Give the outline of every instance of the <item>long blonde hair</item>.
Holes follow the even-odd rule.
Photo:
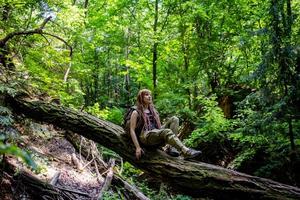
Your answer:
[[[151,91],[147,89],[143,89],[138,92],[136,104],[138,110],[142,113],[142,117],[147,128],[149,125],[149,119],[148,121],[144,112],[144,110],[146,105],[144,101],[144,96],[147,94],[151,94]],[[149,106],[148,108],[151,113],[153,116],[158,127],[159,128],[161,128],[161,124],[158,112],[157,111],[155,108],[153,103],[152,102],[147,106]]]

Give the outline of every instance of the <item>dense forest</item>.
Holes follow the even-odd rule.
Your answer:
[[[50,199],[167,199],[188,200],[196,198],[207,199],[300,199],[300,15],[300,2],[295,0],[218,0],[74,0],[70,1],[50,0],[0,0],[0,181],[1,199]],[[176,114],[180,120],[179,138],[188,146],[202,151],[202,156],[190,162],[166,155],[161,150],[146,152],[140,162],[134,159],[133,143],[124,135],[121,126],[126,110],[134,105],[138,91],[146,87],[152,91],[153,100],[162,121]],[[56,170],[71,167],[65,163],[67,156],[75,166],[77,175],[93,192],[69,182],[68,187],[53,183],[56,177],[44,177],[52,161],[58,162]],[[45,153],[45,148],[51,148],[56,154]],[[64,147],[69,155],[61,158]],[[68,180],[66,176],[58,175],[58,179]]]

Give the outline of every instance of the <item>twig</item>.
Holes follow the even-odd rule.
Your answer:
[[[111,159],[110,162],[111,163],[104,183],[103,186],[100,191],[98,197],[98,199],[102,199],[104,192],[107,191],[111,184],[113,178],[114,172],[113,173],[113,168],[115,165],[115,160],[113,159]]]
[[[117,175],[114,175],[113,180],[113,184],[114,184],[120,187],[123,187],[129,194],[126,195],[134,196],[134,198],[132,199],[145,200],[151,200],[143,194],[139,189],[134,186],[131,185],[127,182]]]
[[[98,167],[98,165],[96,160],[94,160],[94,164],[97,176],[97,179],[100,184],[103,180],[103,178],[100,173]]]
[[[127,197],[130,197],[127,199],[147,200],[149,200],[139,189],[134,186],[131,185],[127,182],[121,178],[116,174],[114,174],[113,177],[112,184],[124,189],[124,190],[123,194]],[[100,167],[102,169],[107,169],[99,175],[101,176],[101,177],[109,171],[108,166],[108,164],[104,162],[101,158],[100,152],[95,150],[94,153],[96,154],[94,154],[96,158],[94,162],[98,161],[97,162],[97,168],[95,164],[95,167],[96,169]],[[70,137],[71,134],[69,134],[67,138],[75,147],[75,148],[80,149],[80,147],[77,146],[75,145],[79,143],[79,139],[77,136],[77,143],[75,137]],[[82,148],[84,148],[79,151],[82,151],[84,157],[86,157],[87,153],[87,149],[90,149],[86,146],[88,145],[81,145],[81,147]],[[121,157],[121,172],[123,168],[123,161]]]
[[[62,42],[69,48],[70,52],[69,57],[72,57],[73,52],[73,48],[68,44],[69,43],[65,41],[65,40],[58,36],[50,33],[41,31],[40,35],[41,34],[48,35],[53,37],[61,41]]]
[[[96,159],[94,158],[92,158],[92,160],[88,162],[88,163],[83,166],[82,171],[84,169]]]
[[[54,186],[57,182],[61,173],[62,172],[57,171],[59,172],[56,172],[49,183],[50,184]]]
[[[76,168],[82,171],[84,168],[82,167],[82,163],[78,160],[75,153],[72,153],[71,157],[73,162],[76,166]]]
[[[67,191],[73,193],[79,194],[84,196],[91,197],[88,193],[86,193],[73,189],[69,189],[64,187],[58,186],[54,186],[57,188],[61,190]]]
[[[80,140],[79,151],[80,161],[82,161],[81,151],[82,143],[83,136],[80,136]]]
[[[2,46],[6,45],[7,42],[14,37],[18,35],[24,35],[37,34],[41,34],[43,29],[47,22],[48,23],[52,17],[51,16],[47,18],[43,21],[43,22],[40,27],[32,30],[26,31],[12,32],[7,35],[7,36],[0,40],[0,45]]]
[[[102,176],[107,173],[108,173],[109,169],[105,170],[105,171],[101,173],[101,177]]]
[[[91,148],[88,148],[86,159],[88,159],[90,155],[91,151]]]
[[[123,158],[120,158],[121,165],[121,169],[119,170],[119,174],[122,174],[124,165],[123,160]]]
[[[92,153],[92,157],[94,161],[95,170],[97,175],[97,179],[99,183],[100,182],[101,183],[103,178],[99,172],[98,167],[98,166],[97,162],[95,158],[98,158],[94,156],[94,153]]]

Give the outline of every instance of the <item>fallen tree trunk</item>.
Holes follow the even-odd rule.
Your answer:
[[[290,186],[266,179],[248,175],[216,166],[204,163],[187,161],[171,157],[158,150],[146,150],[145,154],[138,162],[135,158],[135,150],[129,137],[126,135],[121,127],[114,124],[97,118],[86,113],[80,112],[55,104],[46,103],[39,100],[33,100],[27,97],[18,96],[14,98],[9,97],[8,101],[15,110],[35,119],[53,124],[65,129],[73,131],[106,147],[116,152],[126,160],[135,166],[150,173],[155,176],[168,182],[173,186],[185,193],[194,196],[203,197],[207,196],[216,199],[300,199],[300,188]]]

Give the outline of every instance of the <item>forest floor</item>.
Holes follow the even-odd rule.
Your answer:
[[[26,121],[27,125],[19,124],[16,126],[19,134],[18,137],[18,146],[25,150],[30,151],[32,158],[38,167],[35,171],[31,171],[19,158],[7,156],[12,164],[17,167],[17,171],[25,171],[31,174],[35,177],[49,184],[55,177],[59,178],[55,182],[55,186],[79,194],[88,194],[89,198],[79,197],[77,199],[97,199],[99,193],[102,187],[104,178],[98,176],[95,170],[85,158],[77,153],[74,147],[64,136],[64,132],[56,129],[53,126],[45,124],[41,124],[31,121]],[[4,200],[9,199],[22,199],[22,197],[30,198],[30,195],[26,193],[16,181],[12,178],[13,176],[4,172],[1,178],[1,192],[0,199]],[[79,168],[78,166],[78,162],[80,162]]]

